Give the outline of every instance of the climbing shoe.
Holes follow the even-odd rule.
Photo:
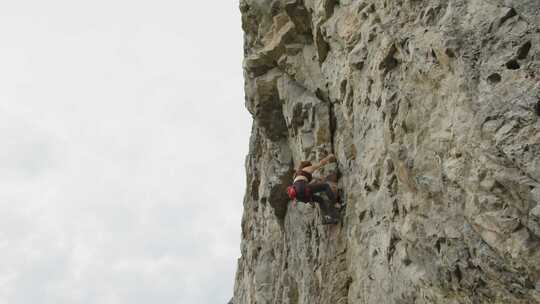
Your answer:
[[[323,225],[333,224],[337,224],[339,221],[339,220],[328,215],[324,215],[322,221]]]
[[[342,201],[340,202],[339,202],[335,204],[335,208],[339,210],[343,210],[346,206],[346,203]]]

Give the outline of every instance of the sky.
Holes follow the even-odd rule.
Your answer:
[[[247,155],[251,118],[244,107],[242,68],[242,34],[238,0],[200,1],[156,0],[102,0],[86,1],[66,0],[0,1],[0,228],[0,303],[19,304],[106,303],[226,303],[232,297],[236,262],[240,254],[240,224],[245,183],[244,160]]]

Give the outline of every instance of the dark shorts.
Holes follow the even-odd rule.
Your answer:
[[[293,187],[295,188],[296,194],[296,198],[297,200],[305,203],[310,202],[311,202],[312,197],[311,196],[311,192],[306,181],[302,180],[300,180],[293,183]]]
[[[336,202],[335,195],[332,190],[329,184],[325,182],[319,183],[309,183],[303,180],[298,181],[293,183],[293,187],[294,187],[297,194],[296,197],[297,201],[308,203],[315,203],[319,205],[323,214],[328,215],[335,217],[337,216],[337,211],[333,208],[333,204]],[[325,193],[328,198],[328,202],[321,197],[318,193]]]

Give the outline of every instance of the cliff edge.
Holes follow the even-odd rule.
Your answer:
[[[247,182],[242,223],[241,257],[238,261],[233,304],[299,303],[320,304],[367,303],[540,303],[540,1],[536,0],[240,0],[240,7],[245,35],[245,82],[246,106],[254,118],[249,154],[246,160]],[[302,160],[318,160],[329,153],[336,154],[337,163],[330,169],[339,173],[338,183],[347,206],[338,225],[322,226],[319,209],[302,204],[292,208],[285,190],[290,183],[294,167]]]

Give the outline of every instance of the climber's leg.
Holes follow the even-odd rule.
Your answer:
[[[309,189],[310,189],[313,194],[322,192],[326,193],[327,196],[330,201],[330,205],[336,203],[336,197],[329,184],[325,182],[321,183],[312,183],[308,184]]]
[[[334,210],[331,205],[326,202],[323,198],[317,195],[312,195],[312,201],[319,204],[321,210],[321,214],[323,219],[323,224],[327,224],[336,223],[339,221],[337,215],[338,214],[335,214]]]
[[[311,200],[315,203],[319,204],[321,211],[323,215],[328,215],[329,213],[329,206],[323,198],[317,195],[312,195]]]

